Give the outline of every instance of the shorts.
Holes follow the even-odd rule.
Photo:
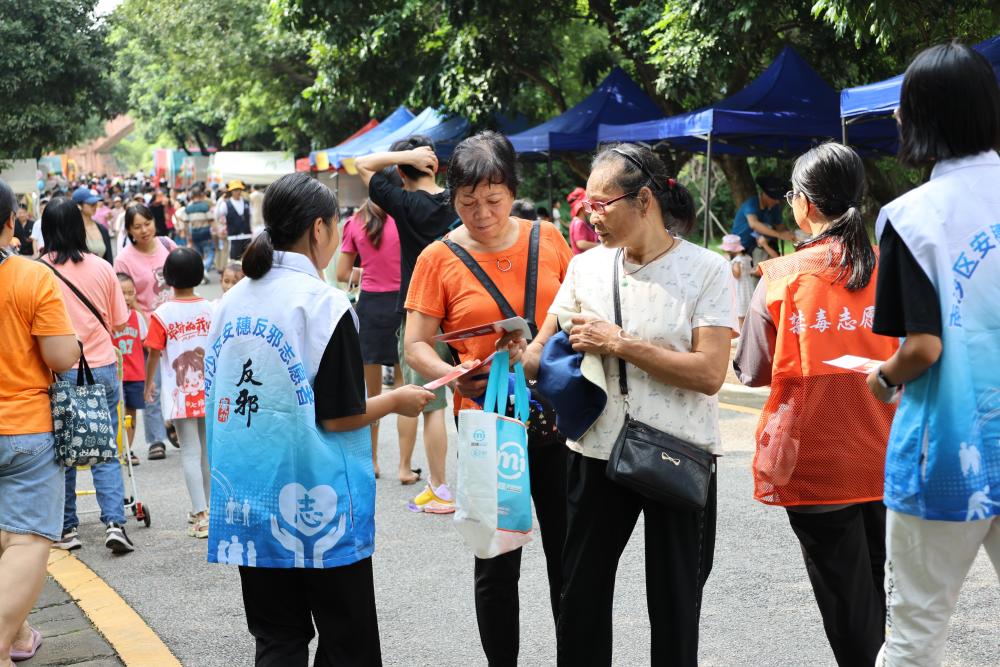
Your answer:
[[[125,381],[123,384],[123,394],[125,407],[130,409],[143,410],[145,409],[144,391],[145,387],[145,381]]]
[[[397,333],[402,323],[402,314],[397,312],[398,292],[368,292],[362,291],[355,307],[359,322],[360,341],[363,363],[367,365],[379,365],[392,366],[399,362],[399,355]]]
[[[65,486],[64,469],[56,462],[53,433],[49,433],[18,435],[0,435],[0,530],[13,533],[38,535],[53,541],[61,540]]]
[[[397,337],[398,341],[398,356],[403,377],[404,384],[422,385],[432,381],[421,376],[405,362],[404,348],[405,328],[405,315],[399,329]],[[435,398],[422,409],[424,414],[447,408],[446,388],[442,387],[433,391]],[[435,349],[442,360],[453,363],[448,346],[442,343],[436,343]]]

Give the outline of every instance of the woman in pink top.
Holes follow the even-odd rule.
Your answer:
[[[171,239],[157,236],[153,213],[146,205],[136,203],[128,207],[125,213],[124,229],[128,242],[115,258],[114,271],[130,276],[136,288],[136,300],[140,309],[147,316],[171,297],[171,288],[166,285],[163,276],[163,266],[170,251],[177,246]],[[153,401],[147,404],[143,415],[145,438],[148,447],[148,459],[153,460],[165,459],[166,448],[164,444],[168,439],[159,399],[157,394]],[[158,372],[156,378],[147,378],[159,386]]]
[[[572,218],[569,229],[570,239],[570,246],[574,254],[579,254],[596,246],[599,245],[599,239],[592,225],[579,214],[582,207],[582,202],[578,201],[571,205]]]
[[[121,330],[128,322],[128,311],[118,278],[109,263],[87,251],[87,237],[83,217],[77,204],[67,197],[57,197],[48,204],[42,216],[42,231],[46,241],[46,254],[40,259],[56,273],[69,316],[97,383],[104,385],[111,423],[118,424],[116,411],[120,397],[121,383],[117,373],[117,349],[112,338],[112,330]],[[106,527],[105,546],[118,555],[135,550],[125,532],[124,491],[119,463],[115,461],[90,466],[102,520]],[[79,522],[76,512],[76,467],[66,467],[65,472],[65,498],[62,537],[54,546],[68,551],[82,546],[77,533]],[[73,381],[76,377],[76,369],[60,374],[62,380]]]
[[[396,308],[400,286],[400,241],[394,220],[370,200],[366,200],[344,226],[341,252],[337,265],[337,280],[349,283],[357,259],[361,257],[361,292],[356,306],[366,385],[369,398],[379,395],[382,389],[381,366],[394,366],[397,386],[401,386],[402,374],[399,364],[397,332],[402,322],[402,314]],[[415,435],[417,420],[399,416],[397,422],[400,433],[400,458],[398,472],[400,483],[412,484],[420,480],[420,471],[411,469],[414,438],[404,437],[408,429]],[[372,445],[374,468],[378,477],[377,447],[378,423],[372,425]]]

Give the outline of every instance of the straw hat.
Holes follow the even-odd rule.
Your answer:
[[[227,185],[227,191],[242,190],[246,190],[245,184],[240,180],[230,180]]]

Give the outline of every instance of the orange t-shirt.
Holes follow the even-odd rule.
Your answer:
[[[406,309],[441,319],[442,332],[449,332],[503,319],[499,306],[459,258],[442,242],[434,242],[421,253],[414,268],[405,304]],[[523,314],[525,282],[531,225],[527,220],[515,219],[520,228],[518,240],[508,249],[494,253],[471,253],[517,313]],[[572,251],[556,227],[542,222],[539,246],[535,323],[541,326],[566,274]],[[494,352],[498,336],[483,336],[451,343],[463,362],[474,359],[484,359]],[[477,405],[472,400],[463,400],[461,408],[476,409]]]
[[[36,336],[73,335],[74,331],[55,277],[47,267],[15,255],[0,263],[0,340],[4,352],[0,356],[0,435],[22,435],[51,432],[52,424],[48,387],[52,381],[51,372],[43,360]]]

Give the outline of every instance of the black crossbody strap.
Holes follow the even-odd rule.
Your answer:
[[[449,239],[445,239],[444,242],[447,246],[463,263],[473,274],[494,300],[498,306],[504,318],[517,317],[516,313],[499,289],[474,258],[463,248]]]
[[[615,324],[623,329],[620,299],[619,282],[619,265],[623,251],[619,249],[614,258],[613,285],[613,295]],[[619,385],[622,396],[628,396],[628,384],[627,379],[626,364],[623,359],[618,358],[619,372]]]
[[[537,335],[538,329],[535,319],[536,309],[540,236],[541,227],[538,220],[533,222],[530,235],[528,263],[526,271],[524,307],[526,321],[533,337]]]
[[[52,270],[55,275],[66,284],[75,295],[90,311],[102,326],[111,334],[111,330],[105,322],[103,318],[95,307],[83,294],[83,293],[70,282],[52,265],[40,259],[38,261]]]

